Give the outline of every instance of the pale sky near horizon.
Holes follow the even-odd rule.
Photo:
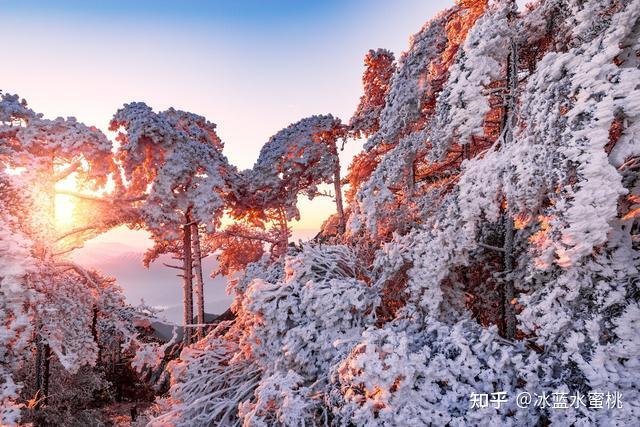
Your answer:
[[[430,17],[453,4],[452,0],[436,1],[414,0],[329,0],[320,2],[240,0],[234,1],[123,1],[98,2],[77,0],[54,1],[0,0],[3,20],[0,35],[6,46],[0,77],[0,90],[26,98],[32,108],[48,117],[73,116],[106,132],[111,115],[125,102],[142,101],[159,111],[172,106],[202,115],[218,125],[218,132],[225,144],[225,153],[231,162],[242,169],[251,167],[263,145],[271,135],[291,123],[309,115],[331,113],[347,122],[360,99],[364,54],[371,48],[386,47],[398,55],[407,48],[409,39]],[[335,209],[333,202],[327,198],[313,202],[301,201],[302,222],[293,225],[299,235],[318,227]],[[140,251],[148,243],[144,235],[119,230],[104,237],[98,243],[111,242],[112,258]],[[134,282],[144,278],[122,280],[123,273],[114,262],[107,269],[96,259],[96,267],[104,267],[122,283],[129,298],[143,297],[155,305],[153,287],[133,294]],[[343,166],[347,166],[351,156],[361,149],[361,143],[351,141],[342,155]],[[91,258],[91,246],[82,256]]]

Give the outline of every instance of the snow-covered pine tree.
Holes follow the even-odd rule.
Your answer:
[[[287,220],[299,219],[299,212],[297,208],[297,196],[304,193],[312,200],[317,194],[317,186],[323,183],[333,183],[335,193],[336,211],[344,224],[344,208],[343,210],[339,159],[337,149],[337,139],[345,132],[339,120],[330,115],[307,117],[274,134],[263,147],[251,173],[250,192],[255,193],[263,193],[265,198],[265,207],[284,207]]]
[[[140,209],[146,227],[153,235],[156,245],[146,257],[149,262],[170,248],[182,261],[181,271],[183,276],[184,312],[184,325],[193,324],[193,293],[194,247],[195,251],[197,322],[201,325],[204,321],[203,283],[201,262],[200,227],[212,232],[218,227],[223,210],[225,195],[232,189],[235,171],[222,154],[222,144],[215,131],[215,125],[200,116],[173,109],[157,113],[143,103],[131,103],[116,112],[110,126],[112,130],[120,130],[117,139],[121,144],[116,155],[123,167],[128,184],[128,191],[135,196],[145,195],[145,200]],[[186,326],[184,337],[185,344],[191,342],[191,327]],[[175,243],[181,235],[182,243],[179,247]],[[198,327],[198,335],[202,334],[202,327]]]
[[[426,24],[421,31],[412,37],[409,50],[400,57],[397,70],[391,79],[379,120],[380,128],[365,144],[365,152],[360,154],[352,165],[349,181],[353,188],[349,232],[359,234],[363,228],[375,234],[381,240],[387,240],[394,231],[405,233],[420,216],[423,206],[405,202],[412,199],[414,191],[437,193],[448,188],[448,178],[456,173],[461,161],[455,152],[440,163],[429,162],[428,124],[436,112],[436,99],[442,90],[455,56],[467,33],[486,7],[486,1],[462,1],[454,7],[441,13]]]
[[[60,296],[53,283],[65,284],[79,279],[76,274],[65,276],[65,265],[59,258],[67,252],[58,245],[59,240],[75,233],[66,231],[62,236],[56,225],[56,184],[73,173],[79,185],[95,189],[105,185],[107,176],[113,169],[110,141],[97,129],[77,122],[75,118],[48,120],[28,109],[26,102],[14,95],[4,94],[2,98],[0,117],[2,121],[0,125],[0,164],[20,174],[20,185],[14,179],[14,185],[24,189],[26,196],[23,200],[21,215],[32,244],[33,255],[38,261],[38,274],[34,274],[27,285],[41,294],[54,298]],[[51,303],[58,311],[39,302],[32,312],[35,324],[36,358],[36,382],[39,393],[38,404],[45,403],[49,392],[49,353],[51,347],[62,363],[67,351],[56,342],[56,332],[62,324],[53,325],[53,320],[61,320],[63,306]],[[84,353],[87,362],[92,362],[92,352],[88,351]],[[52,285],[44,289],[38,289],[48,282],[45,277],[50,278]],[[78,356],[77,349],[72,349],[69,357]],[[72,339],[66,344],[70,346],[77,342]],[[79,304],[74,306],[83,308],[81,299]],[[72,369],[72,363],[64,366]],[[51,310],[56,314],[50,317]]]
[[[79,368],[94,366],[99,352],[94,325],[99,322],[108,326],[118,334],[126,347],[136,342],[134,327],[120,315],[125,306],[122,291],[112,280],[81,267],[65,257],[70,249],[87,238],[86,230],[104,230],[107,226],[100,210],[96,210],[91,221],[84,217],[78,220],[79,227],[62,231],[55,222],[57,183],[73,174],[81,189],[98,189],[106,184],[108,174],[114,170],[111,155],[111,144],[101,132],[71,119],[48,120],[30,110],[17,96],[3,95],[0,104],[0,214],[3,229],[2,239],[0,283],[0,319],[2,342],[2,424],[17,424],[20,416],[20,400],[28,400],[30,410],[36,410],[48,404],[50,395],[59,394],[61,385],[49,380],[52,362],[73,375]],[[36,385],[31,391],[15,379],[18,372],[35,373],[35,378],[27,378],[25,382]],[[35,346],[34,369],[29,369],[28,355]],[[105,206],[111,202],[98,196],[86,196]],[[107,215],[112,215],[115,209],[105,209]],[[75,236],[72,244],[66,239]]]
[[[236,295],[235,306],[236,318],[233,325],[222,325],[194,348],[185,349],[177,362],[173,364],[173,382],[167,413],[152,422],[159,425],[168,422],[180,426],[196,422],[200,425],[215,424],[280,425],[302,425],[331,417],[329,408],[323,403],[323,393],[327,386],[329,367],[342,357],[360,335],[364,326],[373,322],[377,298],[367,283],[355,254],[345,246],[304,246],[299,254],[285,257],[283,272],[282,260],[272,263],[257,262],[251,265],[235,286]],[[284,405],[273,403],[288,399]]]
[[[486,425],[632,425],[638,418],[639,316],[640,147],[638,143],[640,0],[540,0],[519,11],[512,0],[462,0],[424,25],[394,67],[392,54],[381,49],[368,53],[363,98],[348,128],[331,116],[310,116],[277,133],[266,143],[254,168],[238,173],[224,160],[214,126],[201,117],[174,110],[156,113],[142,103],[130,104],[115,115],[111,127],[122,130],[117,158],[125,172],[126,186],[117,184],[124,198],[142,202],[141,214],[127,217],[153,231],[158,243],[148,258],[167,252],[183,253],[184,271],[191,273],[191,250],[220,251],[220,274],[230,275],[229,290],[234,293],[233,318],[222,323],[199,342],[184,347],[179,359],[171,363],[172,386],[168,397],[158,402],[159,415],[151,425]],[[0,207],[0,257],[16,268],[0,267],[0,293],[15,296],[0,301],[3,330],[0,343],[7,346],[0,359],[13,364],[35,329],[69,369],[92,362],[95,339],[87,325],[97,307],[108,313],[117,312],[118,291],[97,274],[67,262],[46,263],[30,225],[15,220],[31,201],[26,193],[25,201]],[[73,135],[90,135],[93,131],[70,120],[45,121],[16,97],[5,95],[0,102],[0,161],[16,168],[21,155],[38,156],[38,141],[69,141]],[[288,245],[289,221],[298,217],[297,196],[315,194],[322,183],[334,183],[340,228],[346,222],[346,234],[300,246]],[[614,408],[601,409],[593,402],[557,409],[546,406],[519,408],[514,399],[519,392],[565,394],[622,393],[623,401]],[[350,168],[346,210],[342,206],[336,139],[348,133],[370,137]],[[0,366],[3,417],[15,420],[17,387],[11,372]],[[92,182],[91,156],[100,154],[99,135],[75,155],[89,157],[76,168]],[[509,398],[502,406],[472,407],[472,393],[503,393]],[[0,179],[3,200],[18,201],[20,186],[5,172]],[[39,302],[78,319],[72,331],[54,314],[39,309]],[[135,364],[158,361],[164,349],[155,346],[141,353]],[[225,208],[237,222],[220,231],[218,225]],[[80,344],[91,350],[81,355]]]
[[[17,191],[11,184],[9,176],[0,173],[0,323],[2,327],[0,335],[0,413],[0,423],[10,425],[18,425],[20,414],[20,407],[17,402],[19,395],[21,384],[14,379],[15,368],[24,358],[23,352],[28,346],[33,330],[29,307],[33,307],[36,297],[27,285],[28,274],[36,270],[36,261],[32,256],[32,242],[27,238],[18,221],[20,197]]]
[[[286,254],[290,232],[289,221],[300,218],[297,203],[299,195],[305,195],[311,199],[320,194],[317,187],[322,184],[333,184],[337,215],[342,229],[344,222],[344,212],[337,142],[339,138],[344,137],[346,130],[339,120],[330,115],[306,117],[273,135],[263,147],[253,168],[241,172],[237,177],[233,191],[226,200],[232,217],[242,222],[244,228],[253,228],[252,233],[243,233],[245,237],[254,236],[251,240],[269,243],[273,254],[277,257]],[[220,245],[225,236],[237,238],[237,232],[221,234],[218,239]],[[262,231],[271,223],[270,238]]]
[[[177,425],[191,415],[205,423],[225,421],[253,425],[422,425],[431,423],[455,425],[628,424],[637,417],[637,368],[638,280],[638,150],[636,125],[638,100],[638,1],[540,1],[518,12],[510,0],[463,2],[426,25],[400,60],[383,102],[371,101],[368,129],[379,127],[351,168],[347,233],[338,246],[305,247],[281,261],[265,256],[249,265],[235,282],[235,321],[205,340],[210,349],[180,360],[172,396],[177,404],[168,412]],[[617,392],[629,397],[620,409],[598,410],[591,404],[559,410],[548,407],[518,408],[515,394]],[[470,394],[504,392],[510,399],[500,407],[472,408]],[[344,307],[337,298],[347,281],[349,292],[361,292],[367,308]],[[359,267],[335,283],[332,269],[356,257]],[[337,322],[332,314],[317,318],[313,301],[341,309],[344,318]],[[224,355],[207,362],[205,356],[226,342]],[[204,366],[216,366],[208,375],[198,377]],[[328,338],[348,330],[349,339]],[[280,189],[277,178],[265,186]],[[332,348],[316,348],[334,339]],[[234,366],[233,374],[220,366]]]
[[[392,52],[385,49],[369,50],[364,59],[365,69],[362,79],[364,93],[361,97],[356,111],[351,118],[349,122],[350,131],[356,137],[364,136],[368,137],[378,131],[380,126],[380,114],[385,106],[386,98],[389,89],[390,81],[396,69],[395,58]]]

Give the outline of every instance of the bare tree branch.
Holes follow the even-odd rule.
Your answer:
[[[97,225],[91,225],[89,226],[81,227],[73,229],[67,232],[56,238],[56,242],[60,241],[72,235],[86,231],[87,231],[99,228],[99,226]]]
[[[486,244],[481,242],[479,242],[478,245],[487,249],[488,249],[501,252],[505,252],[505,250],[503,248]]]
[[[96,282],[89,272],[80,266],[74,263],[70,262],[66,262],[62,263],[57,263],[53,266],[60,267],[66,267],[67,269],[71,269],[77,272],[81,276],[88,282],[94,284],[92,285],[99,286]]]
[[[163,265],[167,267],[176,269],[180,270],[184,270],[183,269],[182,267],[169,264],[165,263],[162,263]]]
[[[147,195],[143,195],[129,198],[107,198],[81,193],[74,191],[60,189],[55,191],[57,194],[66,195],[82,199],[94,201],[108,203],[125,202],[133,202],[145,200],[147,197]]]
[[[73,173],[78,170],[78,169],[81,165],[81,162],[79,160],[74,162],[62,171],[57,174],[55,174],[52,178],[54,182],[57,182],[66,178]]]

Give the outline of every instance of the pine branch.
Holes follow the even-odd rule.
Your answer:
[[[503,248],[491,245],[485,244],[486,243],[479,242],[478,245],[487,249],[488,249],[501,252],[505,252],[505,250]]]
[[[74,234],[75,234],[99,228],[99,226],[97,225],[90,225],[92,226],[81,227],[73,229],[67,232],[56,238],[56,242],[58,242]]]
[[[486,96],[497,92],[503,91],[508,92],[508,88],[504,86],[499,87],[493,88],[483,90],[481,93]]]
[[[177,269],[182,271],[183,269],[184,271],[183,267],[179,266],[177,266],[165,263],[161,263],[165,266],[171,268]]]
[[[63,255],[67,253],[71,252],[82,247],[81,245],[75,245],[65,250],[58,252],[54,252],[50,255],[53,256],[58,256]]]
[[[53,265],[56,267],[66,267],[67,269],[71,269],[75,271],[81,276],[89,283],[93,284],[94,286],[98,286],[98,285],[89,272],[80,266],[74,263],[70,262],[66,262],[62,263],[57,263]]]
[[[56,190],[56,194],[66,195],[82,199],[87,200],[106,203],[129,202],[133,202],[145,200],[147,197],[146,193],[145,195],[122,199],[118,198],[107,198],[81,193],[74,191],[59,189],[61,190]]]
[[[242,238],[250,240],[255,240],[264,241],[264,242],[273,244],[277,243],[277,240],[257,235],[240,233],[225,230],[222,234],[223,235],[227,237],[233,237]]]
[[[73,173],[78,170],[78,169],[81,165],[81,162],[79,160],[74,162],[65,169],[62,171],[56,174],[52,177],[53,181],[56,182],[60,181],[66,178]]]

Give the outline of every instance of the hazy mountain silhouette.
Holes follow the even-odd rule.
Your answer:
[[[168,256],[162,256],[147,269],[142,265],[143,250],[139,250],[138,242],[132,243],[105,241],[93,241],[73,255],[73,259],[85,267],[97,269],[103,274],[114,277],[122,287],[128,302],[135,305],[144,300],[146,304],[163,309],[162,315],[170,322],[182,323],[182,287],[181,278],[176,277],[176,270],[163,266],[162,263],[173,264],[177,263]],[[216,266],[216,260],[212,257],[203,259],[203,270],[205,282],[205,310],[210,313],[223,313],[229,306],[232,298],[226,294],[226,279],[219,277],[212,280],[209,276]],[[133,237],[138,233],[132,232]],[[126,233],[127,238],[130,233]]]

